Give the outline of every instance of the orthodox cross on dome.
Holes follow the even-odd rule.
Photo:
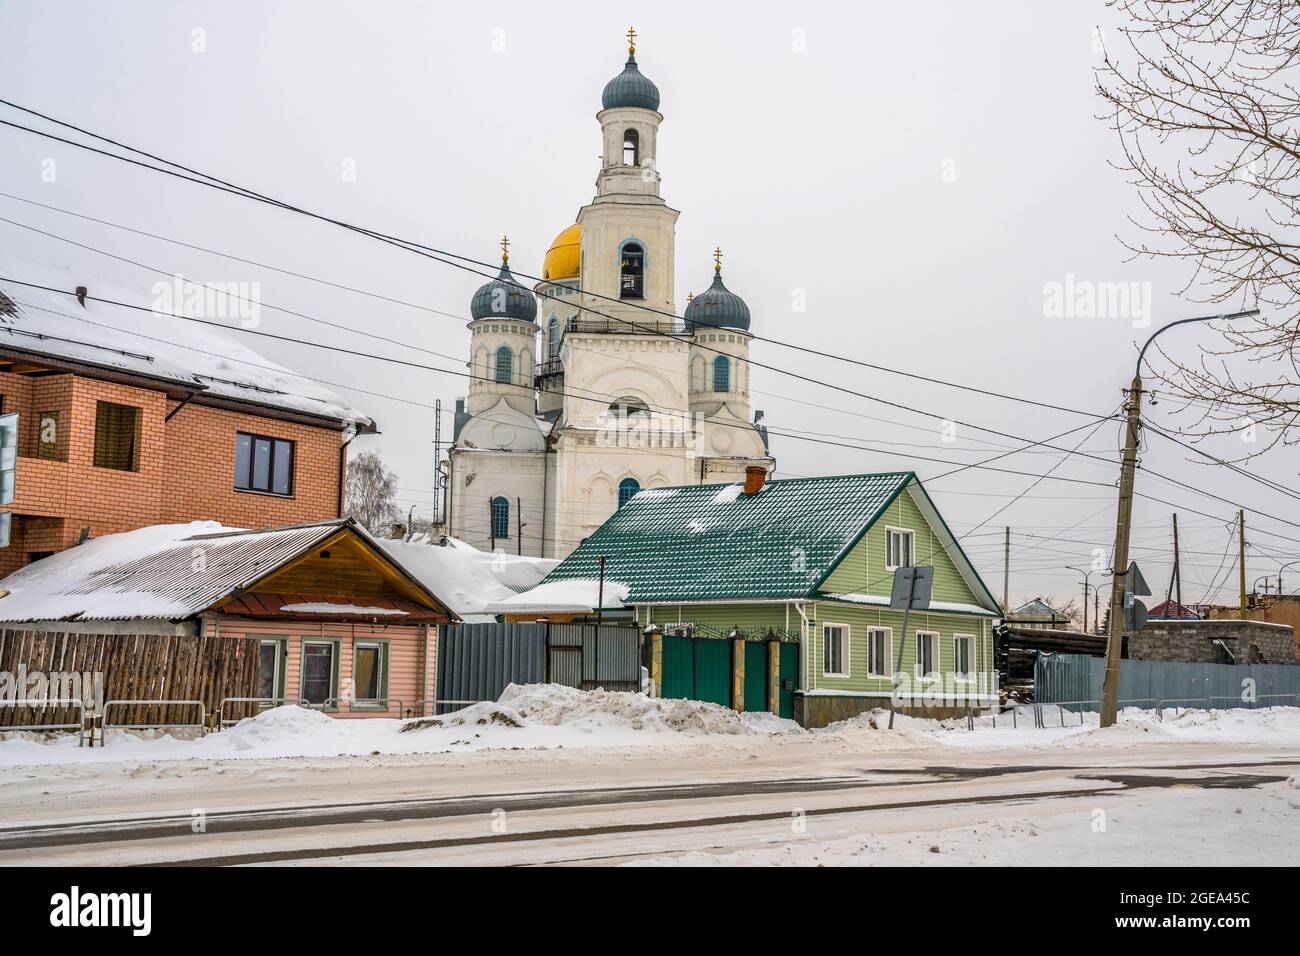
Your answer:
[[[635,39],[637,34],[633,27],[629,27],[627,34],[629,45],[629,55],[634,55],[636,51]]]
[[[720,247],[715,247],[713,255],[715,262],[715,273],[720,273],[721,269],[721,260],[723,253]]]
[[[693,292],[688,292],[687,299],[688,303],[692,301],[694,297],[694,296]]]
[[[508,250],[510,243],[508,236],[503,236],[501,241],[502,255],[502,259],[503,263],[508,262],[509,254]]]

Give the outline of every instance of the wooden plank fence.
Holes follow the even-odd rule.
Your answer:
[[[0,671],[16,683],[22,670],[29,674],[103,674],[102,694],[96,694],[94,715],[101,716],[103,702],[116,699],[203,700],[209,722],[213,721],[222,698],[256,695],[260,643],[255,639],[142,634],[92,634],[0,628]],[[114,708],[113,722],[139,723],[196,721],[195,707],[174,705],[136,705]],[[44,708],[0,707],[0,731],[6,726],[68,723],[76,721],[76,708]],[[6,693],[4,699],[20,699],[26,696],[23,686]],[[89,689],[83,691],[88,721],[92,714]],[[59,697],[48,690],[41,697]]]

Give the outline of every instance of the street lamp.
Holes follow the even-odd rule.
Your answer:
[[[1083,633],[1088,633],[1088,610],[1089,578],[1092,573],[1102,573],[1112,570],[1108,568],[1102,569],[1092,569],[1086,570],[1073,566],[1065,566],[1067,569],[1083,575]]]
[[[1282,593],[1282,572],[1288,568],[1300,563],[1300,560],[1296,560],[1281,566],[1278,571],[1278,589],[1277,593],[1280,597]]]
[[[1231,320],[1259,315],[1259,309],[1235,313],[1189,318],[1175,321],[1153,332],[1140,349],[1127,399],[1127,423],[1120,479],[1115,546],[1113,554],[1113,587],[1110,604],[1110,616],[1099,726],[1108,727],[1115,723],[1117,715],[1121,657],[1124,627],[1123,617],[1127,571],[1129,564],[1129,544],[1138,441],[1141,427],[1142,365],[1146,350],[1161,333],[1180,325],[1218,320]]]

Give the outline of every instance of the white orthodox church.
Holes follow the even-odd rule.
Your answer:
[[[773,467],[765,431],[750,405],[750,311],[742,299],[724,287],[718,252],[711,287],[691,300],[679,319],[674,294],[675,211],[661,198],[655,151],[661,121],[659,89],[637,69],[633,31],[629,31],[629,56],[623,71],[605,86],[598,118],[604,151],[593,200],[578,211],[576,222],[558,234],[545,256],[541,279],[529,292],[511,274],[505,241],[500,275],[477,291],[471,300],[470,383],[466,399],[457,402],[454,439],[447,456],[445,521],[448,533],[481,548],[545,557],[564,557],[641,489],[742,480],[747,466]]]

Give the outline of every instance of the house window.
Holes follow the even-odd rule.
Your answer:
[[[495,382],[509,384],[513,377],[513,353],[508,346],[502,345],[495,351]]]
[[[48,411],[39,413],[38,428],[37,459],[54,460],[58,458],[58,439],[60,416],[59,411]]]
[[[635,478],[629,477],[621,481],[618,488],[618,507],[620,508],[639,492],[641,487],[638,481]]]
[[[503,496],[497,496],[492,499],[490,503],[491,535],[494,539],[509,538],[509,514],[510,506],[507,498]]]
[[[558,318],[553,316],[549,319],[548,330],[548,353],[550,358],[554,359],[558,358],[560,349],[560,328]]]
[[[848,625],[831,624],[823,624],[823,676],[832,677],[849,677],[849,629]]]
[[[634,129],[627,129],[624,134],[623,157],[623,163],[627,166],[639,166],[639,133]]]
[[[100,401],[96,403],[96,419],[93,464],[97,467],[126,471],[137,471],[139,466],[138,451],[140,428],[140,408],[108,402]]]
[[[282,642],[278,640],[262,640],[259,644],[259,666],[257,690],[258,697],[273,701],[282,696],[282,676],[281,672],[282,652]]]
[[[974,637],[970,635],[954,635],[954,670],[960,679],[969,680],[974,680]]]
[[[337,677],[335,645],[331,643],[304,643],[302,651],[302,671],[300,685],[300,696],[309,703],[316,705],[324,705],[328,702],[334,703],[336,681]]]
[[[387,709],[387,644],[383,642],[357,642],[354,646],[354,656],[352,678],[354,701],[366,703],[377,708]]]
[[[234,487],[238,490],[258,492],[286,496],[291,495],[294,454],[294,445],[293,441],[237,432],[236,439]]]
[[[875,676],[888,676],[892,639],[892,630],[888,628],[872,628],[867,631],[868,674]]]
[[[913,566],[913,532],[900,529],[886,529],[886,569],[890,570],[902,567]]]
[[[726,356],[718,355],[713,362],[713,391],[718,392],[728,392],[730,388],[730,361]]]
[[[917,647],[916,670],[917,676],[923,677],[935,674],[939,671],[939,634],[930,632],[917,632]]]
[[[620,285],[620,298],[629,298],[640,299],[644,297],[643,285],[644,263],[644,251],[640,245],[636,243],[629,242],[623,246],[620,261],[621,280]]]

